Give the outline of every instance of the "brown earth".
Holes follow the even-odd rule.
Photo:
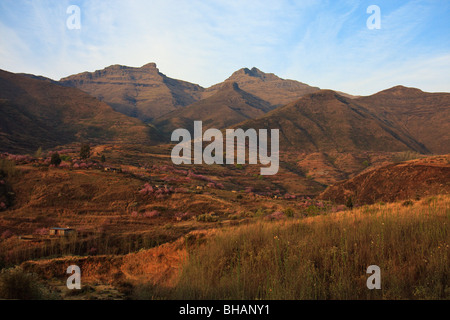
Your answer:
[[[111,142],[152,144],[158,135],[154,130],[137,119],[131,118],[113,110],[105,103],[101,102],[78,89],[64,87],[49,80],[37,79],[11,73],[0,70],[0,150],[18,153],[35,152],[40,146],[45,149],[74,142],[81,142],[106,143]]]
[[[33,258],[50,256],[61,252],[66,253],[85,255],[94,250],[97,255],[124,254],[140,248],[147,248],[176,239],[194,230],[203,230],[222,224],[234,223],[238,220],[296,207],[305,199],[320,194],[328,185],[392,161],[396,154],[382,153],[316,154],[284,153],[279,172],[276,176],[259,176],[259,167],[246,165],[241,167],[221,165],[173,166],[167,154],[171,150],[165,146],[150,147],[115,145],[99,145],[92,148],[93,154],[90,161],[99,161],[101,155],[106,155],[105,167],[112,167],[121,172],[96,169],[50,168],[40,161],[16,165],[16,175],[5,179],[14,196],[13,204],[7,204],[7,209],[0,212],[0,234],[9,233],[14,236],[1,241],[0,262],[24,261]],[[21,241],[18,237],[22,235],[31,235],[47,232],[50,227],[71,227],[79,231],[79,237],[60,245],[57,241],[32,243]],[[181,190],[162,196],[140,194],[145,182],[158,189],[172,188]],[[197,221],[196,217],[212,213],[217,221],[206,222]],[[63,155],[77,159],[78,155],[74,152]],[[178,219],[176,215],[186,213],[186,219]],[[154,211],[159,213],[155,216],[145,216]]]
[[[24,271],[37,274],[40,278],[45,280],[58,279],[67,279],[66,269],[71,265],[78,265],[82,271],[82,282],[88,284],[104,284],[115,285],[121,282],[127,282],[135,285],[152,283],[153,284],[165,287],[171,287],[175,285],[177,281],[181,267],[188,257],[187,249],[204,241],[206,237],[214,233],[214,231],[198,231],[192,232],[177,240],[154,248],[124,255],[113,255],[78,257],[69,257],[36,261],[28,261],[20,264]]]
[[[280,148],[290,149],[308,153],[321,152],[337,152],[341,153],[358,151],[396,152],[410,150],[421,152],[427,152],[428,150],[402,129],[396,128],[386,119],[375,114],[363,106],[356,103],[354,99],[346,98],[330,90],[321,90],[321,91],[307,95],[292,103],[274,110],[259,118],[240,123],[235,127],[262,129],[267,128],[280,130]]]
[[[296,100],[305,95],[319,91],[320,89],[316,87],[312,87],[299,81],[283,79],[271,73],[265,73],[255,67],[251,69],[244,68],[235,72],[223,83],[217,84],[205,90],[202,98],[206,98],[211,96],[218,92],[225,82],[236,82],[241,89],[265,101],[266,101],[274,107],[282,106]]]
[[[175,110],[194,104],[193,110],[207,108],[201,112],[207,113],[216,107],[220,108],[224,105],[222,87],[235,82],[249,97],[251,107],[270,109],[286,104],[306,94],[320,90],[297,81],[282,79],[273,74],[264,73],[256,68],[249,69],[245,68],[238,70],[228,79],[207,89],[195,84],[170,78],[159,72],[155,63],[150,63],[140,68],[135,68],[117,65],[93,72],[86,72],[61,79],[60,83],[67,86],[78,88],[107,103],[115,110],[129,116],[136,117],[147,122],[158,119],[157,123],[161,123],[161,117]],[[228,111],[235,114],[234,110],[239,109],[242,104],[241,99],[234,99],[237,105],[233,105],[233,99],[231,96],[226,104],[233,109]],[[250,112],[251,118],[262,114]],[[244,118],[236,119],[242,121],[249,117],[247,114]],[[219,94],[219,98],[208,99]],[[203,100],[200,105],[194,103]]]
[[[158,128],[166,134],[179,127],[191,128],[194,119],[205,121],[205,127],[223,128],[236,125],[243,127],[281,129],[281,146],[304,152],[348,152],[361,151],[394,152],[411,150],[421,153],[447,153],[450,142],[450,93],[427,93],[417,89],[398,86],[367,97],[353,97],[328,90],[320,90],[295,81],[282,79],[273,74],[267,74],[255,68],[238,70],[227,80],[208,89],[182,81],[171,79],[160,73],[155,64],[148,64],[139,69],[115,65],[93,73],[84,73],[63,79],[60,83],[69,86],[75,86],[110,104],[113,108],[128,115],[150,121],[158,117],[156,128],[152,126],[145,128],[152,141],[161,141]],[[16,75],[23,83],[22,87],[11,89],[12,73],[3,81],[2,122],[4,143],[7,147],[16,146],[17,151],[25,151],[33,145],[52,145],[52,140],[59,139],[62,144],[70,142],[70,137],[76,136],[77,140],[97,138],[100,143],[108,142],[119,131],[131,141],[138,142],[143,139],[137,138],[140,124],[128,118],[123,118],[123,125],[111,127],[109,120],[112,116],[85,114],[83,105],[103,105],[93,99],[88,102],[78,98],[79,94],[69,91],[55,90],[50,100],[33,91],[31,100],[25,102],[23,96],[18,104],[35,105],[31,110],[17,107],[14,99],[19,99],[24,91],[30,93],[34,82],[46,87],[56,86],[54,81],[30,75]],[[74,115],[73,107],[67,106],[77,103],[81,119]],[[90,112],[105,108],[89,107]],[[71,114],[68,121],[64,118],[67,113]],[[28,129],[22,132],[22,126]]]
[[[259,98],[240,89],[236,82],[225,82],[222,86],[215,94],[203,100],[197,102],[183,109],[174,111],[158,119],[154,122],[155,126],[170,137],[173,130],[180,128],[184,128],[193,132],[193,127],[194,121],[202,121],[204,130],[210,128],[225,129],[245,120],[259,117],[272,110],[272,106],[267,102]]]
[[[318,198],[325,200],[330,200],[342,204],[347,203],[350,197],[353,204],[372,204],[378,202],[391,202],[399,200],[414,200],[433,195],[450,193],[450,155],[438,156],[415,160],[396,164],[392,164],[360,174],[353,178],[336,184],[327,188]]]
[[[34,160],[30,163],[17,165],[15,176],[4,178],[10,191],[14,193],[14,201],[4,210],[0,210],[0,234],[9,233],[14,236],[1,241],[0,262],[23,261],[60,252],[58,241],[33,243],[21,241],[18,236],[45,233],[52,227],[70,227],[79,231],[79,237],[61,245],[62,251],[85,255],[92,247],[98,254],[121,253],[174,240],[193,230],[206,229],[215,224],[196,220],[197,215],[212,214],[219,218],[221,223],[227,223],[238,218],[245,218],[247,213],[253,214],[258,211],[282,209],[291,205],[292,200],[285,200],[281,197],[288,192],[299,196],[316,194],[323,190],[323,185],[299,175],[288,168],[281,168],[280,175],[273,178],[259,177],[259,168],[252,166],[237,168],[233,166],[173,166],[165,148],[161,146],[127,148],[123,145],[93,146],[93,155],[89,161],[99,161],[101,155],[106,155],[105,167],[113,167],[116,171],[107,171],[99,169],[51,168],[43,164],[43,160]],[[154,188],[161,189],[169,188],[179,189],[163,196],[140,194],[146,182]],[[187,213],[186,219],[178,220],[176,214]],[[77,159],[78,155],[74,152],[62,155]],[[155,216],[145,216],[154,211],[159,213]]]
[[[93,72],[87,72],[67,77],[60,80],[60,83],[64,85],[78,88],[107,103],[115,110],[129,116],[136,117],[144,121],[150,121],[155,118],[174,110],[181,108],[200,100],[204,89],[198,85],[183,81],[170,78],[160,72],[154,63],[149,63],[140,68],[136,68],[118,65],[110,66],[104,69]]]
[[[357,98],[355,102],[362,104],[367,108],[378,115],[382,116],[390,121],[394,127],[401,129],[417,141],[425,146],[431,153],[438,154],[446,154],[450,152],[450,93],[427,93],[415,88],[410,88],[398,86],[370,96]]]
[[[310,199],[298,198],[288,200],[283,197],[288,193],[306,194],[323,190],[321,182],[330,183],[327,173],[337,178],[352,167],[365,171],[350,180],[331,187],[318,198],[343,203],[348,195],[355,195],[354,204],[372,203],[374,193],[377,197],[376,201],[390,201],[428,196],[440,193],[449,193],[450,169],[449,156],[431,157],[374,168],[390,160],[389,154],[368,153],[359,155],[325,154],[289,154],[277,176],[260,179],[254,167],[240,169],[222,166],[196,166],[196,172],[225,185],[223,190],[208,187],[206,181],[193,179],[189,182],[181,171],[190,167],[168,168],[169,160],[149,152],[158,150],[159,146],[135,155],[121,146],[98,146],[93,148],[98,156],[107,152],[110,164],[123,169],[121,173],[92,169],[82,170],[50,168],[25,164],[16,167],[21,173],[9,180],[16,195],[15,205],[0,213],[0,235],[9,230],[14,236],[0,240],[0,262],[9,263],[16,261],[25,271],[35,273],[49,286],[58,291],[64,299],[121,299],[131,294],[125,292],[142,284],[152,284],[161,288],[173,288],[177,283],[183,263],[187,261],[190,248],[196,247],[218,230],[240,224],[250,224],[274,212],[289,209],[298,217],[317,208]],[[36,243],[19,240],[18,235],[30,234],[53,226],[74,227],[78,233],[75,238],[57,239],[44,243]],[[187,193],[173,194],[160,199],[141,195],[139,191],[145,181],[153,185],[166,185],[187,188]],[[74,295],[64,287],[67,277],[66,270],[69,265],[78,265],[82,271],[82,283],[88,291]],[[198,221],[194,218],[205,213],[213,213],[217,220],[209,222]],[[125,159],[127,154],[135,161],[141,162],[142,166],[116,163],[118,159]],[[176,219],[175,213],[180,212],[192,212],[193,216],[187,219]],[[141,214],[154,210],[161,211],[159,216],[147,218]],[[258,195],[268,187],[272,191],[272,196]],[[362,159],[371,163],[368,168],[360,169]],[[310,167],[307,177],[302,177],[302,171]],[[255,192],[242,191],[251,185]],[[281,188],[280,194],[273,192],[274,188]]]

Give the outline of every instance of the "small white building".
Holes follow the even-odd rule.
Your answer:
[[[75,229],[69,228],[60,228],[56,227],[54,228],[50,228],[49,233],[49,235],[58,236],[67,236],[75,233]]]

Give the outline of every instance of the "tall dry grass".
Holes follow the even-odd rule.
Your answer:
[[[51,292],[44,286],[40,283],[38,278],[36,275],[25,272],[21,269],[17,267],[15,268],[1,270],[0,275],[0,299],[36,300],[43,300],[56,299],[56,295]]]
[[[6,177],[8,178],[15,177],[19,172],[16,167],[15,162],[10,160],[1,158],[0,161],[0,177]]]
[[[170,291],[153,286],[140,288],[140,292],[135,292],[135,297],[158,299],[359,299],[450,299],[449,270],[449,243],[448,226],[450,214],[450,197],[441,196],[427,199],[412,205],[399,203],[395,204],[367,206],[350,211],[311,218],[272,223],[262,221],[255,224],[221,231],[205,245],[191,250],[189,260],[185,263],[177,286]],[[369,265],[378,265],[381,269],[382,290],[369,290],[366,285],[367,277],[366,270]]]
[[[39,244],[30,244],[17,239],[11,239],[8,241],[3,241],[0,253],[0,269],[7,267],[12,267],[25,261],[38,259],[42,260],[62,257],[67,256],[84,256],[107,255],[122,255],[156,247],[164,243],[178,239],[182,235],[181,231],[164,230],[158,233],[156,232],[146,232],[123,234],[118,235],[103,233],[97,233],[87,237],[77,236],[77,235],[52,239],[51,241]]]

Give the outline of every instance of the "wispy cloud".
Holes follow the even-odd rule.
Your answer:
[[[298,1],[282,0],[278,1],[200,0],[133,0],[129,1],[107,0],[52,1],[48,0],[7,0],[0,2],[0,68],[16,72],[27,72],[45,75],[56,79],[75,73],[100,69],[112,64],[140,66],[149,62],[156,62],[161,70],[170,76],[207,86],[222,81],[238,68],[255,66],[263,70],[325,88],[331,88],[355,94],[365,94],[386,88],[390,85],[414,83],[418,87],[431,91],[450,91],[449,73],[444,73],[449,67],[448,55],[450,50],[448,13],[450,6],[447,1],[411,1],[396,5],[389,1],[377,1],[382,11],[382,30],[370,30],[366,29],[366,8],[372,3],[368,1],[320,1],[314,0]],[[82,17],[82,30],[68,30],[65,23],[68,16],[65,9],[71,4],[80,5]]]
[[[449,75],[442,71],[450,67],[450,62],[445,58],[450,51],[448,47],[440,48],[432,48],[423,45],[418,37],[429,20],[433,18],[433,11],[421,3],[415,1],[406,3],[387,14],[382,15],[382,30],[368,30],[365,26],[365,20],[356,21],[360,28],[355,26],[355,22],[351,21],[357,7],[362,14],[361,8],[357,6],[349,7],[350,11],[339,14],[330,12],[311,22],[307,33],[292,54],[290,70],[285,73],[289,76],[295,78],[302,76],[305,81],[323,87],[336,89],[357,94],[369,94],[393,85],[412,83],[431,91],[440,90],[445,86],[449,91],[450,87]],[[420,81],[419,77],[425,77],[424,72],[412,72],[426,65],[435,69],[429,69],[428,81]],[[354,27],[353,33],[348,31],[350,25]],[[435,86],[431,79],[434,78]],[[437,62],[442,63],[438,67]]]

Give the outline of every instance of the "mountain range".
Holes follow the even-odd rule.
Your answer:
[[[136,117],[148,123],[175,110],[179,110],[198,101],[206,99],[219,93],[225,83],[236,83],[244,91],[264,101],[263,104],[270,104],[272,108],[280,106],[299,98],[305,94],[314,92],[320,89],[312,87],[297,81],[282,79],[273,74],[267,74],[256,68],[249,69],[245,68],[238,70],[223,82],[206,89],[196,84],[170,78],[160,72],[155,63],[150,63],[140,68],[135,68],[117,65],[93,72],[86,72],[61,79],[60,83],[66,86],[75,87],[84,91],[102,101],[106,102],[116,110],[129,116]],[[211,102],[218,102],[214,98]]]
[[[363,105],[368,109],[384,118],[389,120],[391,126],[401,130],[424,145],[430,153],[441,154],[450,153],[450,93],[427,93],[415,88],[409,88],[402,86],[398,86],[370,96],[357,98],[355,102]]]
[[[429,150],[400,127],[392,125],[388,118],[369,109],[365,105],[359,104],[354,100],[343,96],[331,90],[321,90],[277,109],[259,118],[236,125],[245,129],[251,128],[258,129],[268,128],[280,130],[280,145],[289,148],[310,152],[326,151],[349,152],[360,150],[367,151],[379,151],[394,152],[412,150],[422,153],[429,153]]]
[[[157,119],[154,125],[167,135],[177,128],[185,128],[191,130],[193,127],[193,121],[201,119],[205,128],[213,128],[224,129],[246,120],[260,117],[275,108],[268,102],[252,94],[242,90],[236,82],[226,81],[220,88],[216,90],[214,94],[187,107],[182,109],[176,110]]]
[[[108,105],[78,89],[65,87],[47,79],[15,74],[0,70],[0,141],[1,151],[20,153],[25,153],[34,151],[41,147],[45,149],[74,142],[115,143],[126,143],[132,142],[147,144],[152,142],[150,137],[156,135],[153,129],[139,120],[124,115],[115,111]]]
[[[80,89],[102,101],[106,102],[115,110],[129,116],[138,118],[144,121],[150,121],[166,113],[188,105],[201,99],[204,90],[201,86],[170,78],[160,73],[155,63],[150,63],[140,68],[134,68],[125,66],[115,65],[91,73],[87,72],[71,76],[61,79],[60,83],[66,86],[73,87]]]
[[[304,83],[293,80],[289,80],[283,79],[271,73],[265,73],[254,67],[253,69],[243,68],[233,73],[225,82],[235,82],[243,90],[261,99],[266,101],[274,107],[278,107],[298,99],[307,94],[316,92],[321,89],[316,87],[312,87]],[[213,95],[221,89],[224,83],[219,83],[205,90],[203,97],[205,98]]]
[[[280,147],[304,152],[403,151],[413,151],[421,153],[450,153],[450,93],[427,93],[418,89],[399,86],[369,96],[357,97],[331,90],[322,90],[294,80],[287,80],[255,68],[244,68],[235,72],[223,82],[207,88],[184,81],[170,78],[160,72],[153,62],[139,68],[114,65],[98,71],[81,73],[56,81],[39,76],[9,73],[3,70],[0,74],[0,133],[1,149],[22,152],[36,149],[38,145],[44,147],[84,140],[103,142],[114,141],[127,141],[135,143],[168,142],[172,131],[177,128],[191,129],[195,120],[203,121],[204,129],[212,127],[222,129],[233,127],[280,129]]]

